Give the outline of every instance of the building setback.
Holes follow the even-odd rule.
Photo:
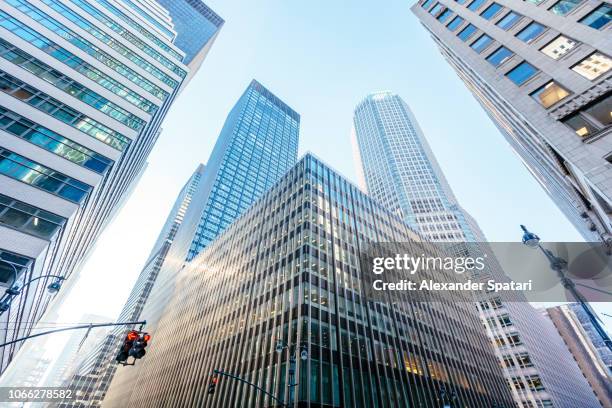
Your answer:
[[[591,0],[495,0],[422,0],[413,6],[412,11],[428,31],[446,60],[455,70],[533,175],[568,218],[588,241],[604,241],[612,246],[612,142],[611,133],[612,43],[610,39],[610,22],[612,18],[612,5],[606,2]]]
[[[155,333],[147,356],[138,363],[140,373],[128,398],[104,401],[104,407],[209,406],[277,406],[271,399],[238,382],[221,377],[214,395],[207,395],[206,387],[213,369],[221,369],[243,377],[288,402],[288,361],[295,348],[308,351],[306,360],[298,358],[294,406],[362,407],[407,406],[439,407],[443,388],[449,396],[454,391],[461,405],[513,407],[513,402],[473,305],[468,302],[409,303],[405,292],[398,303],[373,301],[365,287],[367,278],[359,263],[359,247],[375,241],[401,241],[418,250],[438,251],[430,244],[420,242],[420,238],[399,219],[313,156],[307,154],[247,211],[186,266]],[[279,345],[289,345],[278,353]]]
[[[160,7],[152,2],[71,0],[4,0],[0,5],[0,284],[5,287],[13,284],[15,272],[20,286],[33,278],[50,274],[69,278],[79,270],[101,232],[126,199],[145,167],[147,157],[159,135],[161,122],[190,71],[182,61],[185,53],[173,44],[176,33],[169,18],[152,9]],[[46,311],[52,299],[45,289],[52,279],[43,278],[28,286],[14,300],[10,309],[0,317],[0,342],[25,336]],[[0,351],[0,372],[6,368],[20,345],[14,344]]]
[[[85,404],[90,407],[99,406],[108,390],[111,381],[117,369],[116,357],[128,331],[138,327],[118,326],[100,341],[96,347],[86,353],[81,353],[82,357],[78,361],[71,377],[64,385],[75,390],[76,398],[60,403],[59,407],[63,408],[83,406]],[[144,318],[141,314],[143,308],[146,303],[177,232],[181,225],[187,210],[203,174],[205,166],[200,164],[182,188],[154,246],[117,320],[119,322],[127,322],[138,321]]]
[[[369,194],[399,216],[411,227],[433,242],[468,242],[453,249],[459,256],[464,250],[476,257],[484,253],[488,255],[488,269],[471,277],[482,282],[493,279],[503,282],[505,275],[476,220],[459,205],[416,119],[405,102],[396,94],[389,92],[380,92],[369,95],[357,105],[354,115],[354,141],[365,188]],[[520,293],[511,302],[498,296],[488,294],[479,299],[476,306],[517,406],[522,407],[560,407],[593,406],[597,403],[574,361],[567,353],[562,341],[553,326],[536,311]],[[564,375],[558,375],[560,366]],[[549,365],[554,360],[556,365]]]
[[[612,353],[604,343],[601,337],[595,330],[587,315],[579,304],[575,303],[546,309],[544,313],[552,321],[592,388],[603,407],[612,406]]]
[[[155,283],[141,313],[147,321],[147,330],[154,335],[158,320],[166,307],[173,292],[176,279],[185,264],[210,243],[288,170],[296,163],[297,155],[300,115],[257,81],[253,80],[229,113],[208,161],[188,210],[156,278]],[[118,369],[105,401],[125,401],[133,390],[133,384],[142,373],[138,366]]]

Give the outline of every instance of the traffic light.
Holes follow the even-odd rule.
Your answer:
[[[217,385],[218,381],[218,377],[216,376],[212,376],[209,383],[208,388],[207,394],[211,395],[214,394],[216,385]]]
[[[136,359],[141,359],[146,353],[145,347],[146,348],[151,337],[148,333],[137,333],[138,337],[134,340],[128,354]]]
[[[130,350],[131,350],[136,339],[138,339],[140,336],[139,332],[135,330],[131,330],[127,335],[122,345],[116,358],[116,362],[117,361],[121,363],[126,362],[130,354]]]

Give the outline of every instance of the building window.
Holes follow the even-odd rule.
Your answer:
[[[444,23],[453,13],[450,9],[446,9],[445,11],[440,14],[437,18],[441,23]]]
[[[84,183],[60,173],[3,148],[0,148],[0,173],[12,178],[59,196],[73,202],[81,203],[92,189],[92,187]]]
[[[469,10],[475,11],[479,9],[485,2],[485,0],[474,0],[468,7]]]
[[[461,40],[465,42],[466,41],[473,35],[473,33],[477,31],[477,29],[474,25],[470,24],[469,24],[460,32],[459,32],[458,36]]]
[[[572,70],[576,72],[586,78],[590,80],[594,80],[609,71],[612,65],[612,60],[607,56],[599,52],[595,52],[572,67]]]
[[[433,4],[434,0],[427,0],[422,4],[422,8],[427,9]]]
[[[452,31],[454,31],[462,24],[464,20],[462,17],[458,16],[457,16],[448,24],[447,28]]]
[[[541,391],[545,389],[539,376],[537,375],[533,375],[526,377],[529,388],[533,391]]]
[[[547,29],[546,27],[534,21],[521,30],[516,36],[519,39],[527,43],[531,42]]]
[[[536,5],[538,5],[544,1],[545,0],[525,0]]]
[[[531,96],[543,106],[543,107],[548,108],[560,101],[569,95],[569,92],[554,81],[549,82],[532,93]]]
[[[435,16],[445,7],[442,4],[438,3],[428,12],[432,15]]]
[[[0,283],[8,286],[14,284],[15,274],[17,272],[17,278],[32,264],[32,259],[4,250],[0,250]]]
[[[561,57],[565,55],[571,50],[577,46],[577,42],[562,35],[560,35],[552,41],[541,49],[540,51],[546,55],[556,60],[560,59]]]
[[[457,3],[462,5],[466,3],[468,1],[466,0],[455,0]]]
[[[612,19],[612,6],[604,2],[601,6],[594,10],[582,19],[581,18],[580,22],[591,27],[595,29],[600,29],[606,26]]]
[[[560,0],[552,6],[549,10],[554,13],[558,15],[564,16],[568,14],[578,6],[583,0]]]
[[[502,29],[507,31],[508,30],[514,26],[522,17],[522,16],[512,11],[507,14],[499,21],[498,21],[496,25]]]
[[[522,85],[534,76],[538,71],[537,69],[527,62],[524,61],[518,65],[506,74],[507,77],[518,86]]]
[[[485,34],[483,34],[475,41],[471,44],[471,48],[475,50],[476,52],[480,54],[481,53],[493,42],[492,38]]]
[[[482,17],[487,20],[491,20],[502,8],[502,6],[497,3],[493,3],[488,7],[481,13],[481,17]]]
[[[584,107],[579,111],[562,120],[563,123],[575,131],[578,136],[582,137],[586,137],[597,133],[608,126],[612,125],[612,94],[609,94],[604,97]]]
[[[494,66],[498,67],[514,55],[512,51],[503,46],[499,48],[487,57],[486,60]]]
[[[0,194],[0,223],[9,227],[25,233],[33,235],[46,240],[50,240],[55,234],[65,223],[65,219],[59,216],[28,204]]]

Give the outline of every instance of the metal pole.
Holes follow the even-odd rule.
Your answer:
[[[549,260],[551,269],[557,272],[563,286],[567,290],[571,293],[575,300],[579,303],[594,327],[597,333],[599,334],[610,351],[612,351],[612,341],[607,333],[600,323],[595,313],[591,308],[587,301],[577,289],[573,281],[564,274],[567,267],[567,261],[562,258],[555,256],[550,250],[543,248],[538,242],[538,246]]]
[[[215,369],[213,372],[215,374],[222,375],[244,383],[253,387],[259,391],[267,395],[274,400],[281,404],[282,408],[286,406],[284,402],[269,392],[254,384],[249,381],[230,373]]]
[[[144,321],[129,322],[119,323],[107,323],[95,324],[91,323],[83,325],[69,327],[57,329],[52,330],[31,335],[0,344],[0,349],[8,345],[12,344],[32,338],[59,332],[79,329],[99,327],[115,326],[130,325],[134,325],[138,324],[142,325],[146,324],[146,320]]]

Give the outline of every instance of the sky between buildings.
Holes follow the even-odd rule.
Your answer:
[[[315,0],[267,0],[263,1],[207,0],[207,4],[227,20],[201,69],[174,105],[163,126],[163,132],[149,159],[149,167],[123,210],[102,236],[60,313],[59,321],[74,322],[84,313],[118,315],[181,187],[199,163],[207,160],[227,114],[251,80],[255,78],[301,114],[300,155],[310,150],[351,180],[356,180],[350,141],[353,108],[368,93],[381,90],[395,91],[410,105],[459,201],[478,221],[490,241],[518,241],[521,236],[520,223],[524,223],[547,241],[579,241],[583,240],[524,167],[487,116],[438,52],[432,41],[408,9],[415,1]]]

